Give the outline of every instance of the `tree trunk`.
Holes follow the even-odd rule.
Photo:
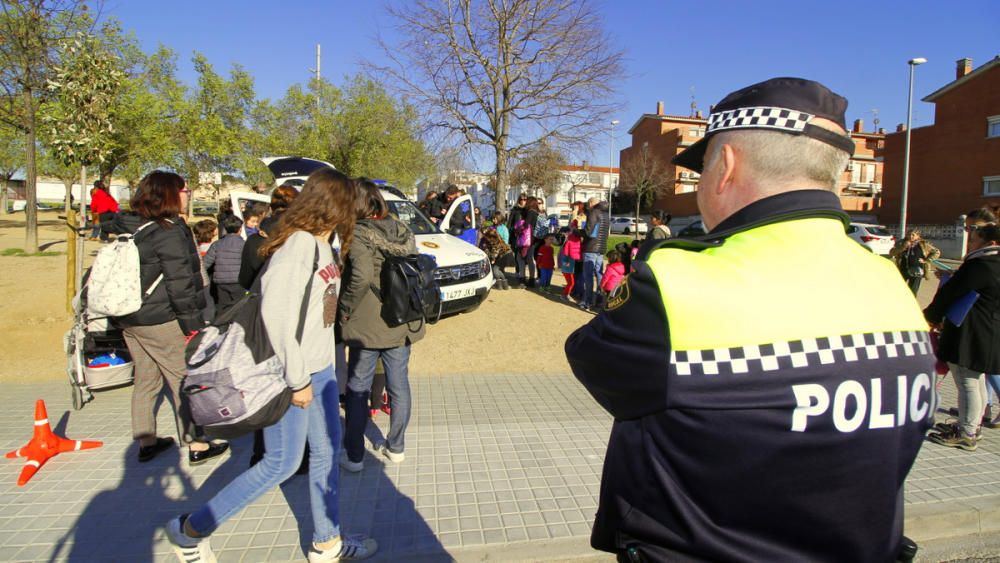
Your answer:
[[[86,181],[87,169],[85,165],[81,165],[80,173],[81,195],[81,199],[79,223],[81,233],[76,239],[76,244],[75,283],[75,293],[80,291],[82,282],[84,245],[85,240],[89,236],[83,228],[86,227],[89,213],[87,209],[88,199],[89,192],[86,188]]]
[[[25,124],[26,158],[26,176],[25,180],[26,190],[26,232],[24,250],[28,253],[38,252],[37,196],[36,190],[37,186],[36,152],[35,107],[31,89],[25,89],[22,94],[25,113],[24,120]]]
[[[73,180],[64,178],[63,180],[65,192],[64,201],[64,210],[68,213],[72,206],[72,192]]]
[[[639,235],[639,223],[640,207],[642,198],[637,196],[636,201],[636,207],[635,218],[636,222],[635,235],[635,239],[638,239]]]
[[[496,212],[505,214],[507,210],[508,172],[505,150],[499,146],[495,146],[496,161],[495,172],[495,202]]]
[[[0,216],[4,216],[8,215],[8,193],[7,195],[9,181],[7,177],[2,178],[2,184],[0,184]]]

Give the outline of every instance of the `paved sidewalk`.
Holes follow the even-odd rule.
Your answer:
[[[342,518],[347,532],[368,532],[382,544],[376,561],[577,560],[584,557],[608,561],[587,546],[610,419],[570,376],[499,376],[419,377],[413,380],[414,414],[407,438],[407,461],[395,466],[369,453],[362,474],[342,474]],[[249,440],[239,440],[222,460],[191,469],[176,449],[142,466],[135,461],[136,449],[129,438],[129,388],[104,392],[80,411],[71,411],[68,384],[48,383],[37,385],[3,385],[4,410],[0,412],[0,446],[5,452],[21,446],[30,438],[34,399],[45,398],[53,427],[70,438],[105,440],[102,449],[62,454],[51,460],[24,488],[15,486],[22,462],[5,459],[0,466],[0,561],[172,561],[160,526],[173,515],[189,510],[248,466]],[[970,454],[926,443],[907,484],[908,515],[936,530],[956,509],[979,514],[1000,494],[1000,431],[988,431],[978,451]],[[306,480],[297,476],[225,524],[211,539],[221,562],[303,561],[311,530],[299,531],[298,521],[309,513]],[[174,433],[169,409],[162,409],[159,421],[163,433]],[[387,430],[388,417],[381,415],[369,429],[372,438]],[[954,403],[954,387],[948,379],[943,386],[945,407]]]

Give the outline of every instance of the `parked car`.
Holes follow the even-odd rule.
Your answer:
[[[648,228],[645,221],[638,221],[633,217],[611,217],[610,232],[614,234],[632,234],[637,232],[641,234],[645,234]]]
[[[399,190],[391,186],[383,185],[379,188],[392,214],[408,226],[415,236],[415,241],[419,252],[434,257],[438,266],[434,273],[441,290],[443,314],[466,312],[476,309],[486,298],[494,283],[492,268],[486,255],[481,249],[436,226]],[[277,185],[289,184],[300,190],[310,172],[323,167],[334,168],[331,164],[317,160],[295,157],[270,157],[261,159],[273,173]],[[232,192],[231,196],[234,212],[242,218],[241,203],[250,202],[270,202],[270,195],[247,192]],[[452,214],[459,209],[459,205],[465,198],[473,206],[471,195],[465,195],[458,198],[440,224],[449,225]],[[474,214],[471,228],[476,228]]]
[[[884,226],[871,224],[857,223],[851,223],[847,230],[847,235],[876,254],[881,255],[888,255],[895,244],[897,238]]]
[[[678,237],[695,237],[707,234],[706,228],[701,220],[697,220],[684,227],[675,235]]]

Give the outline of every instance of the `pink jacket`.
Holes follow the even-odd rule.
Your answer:
[[[620,262],[615,262],[607,266],[602,279],[601,289],[606,292],[610,292],[617,288],[617,287],[625,275],[624,268],[624,264]]]
[[[581,238],[575,234],[571,234],[567,236],[560,253],[566,255],[575,260],[582,260],[581,248],[582,250]]]

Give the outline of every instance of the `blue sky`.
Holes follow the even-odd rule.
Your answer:
[[[626,131],[642,113],[655,113],[656,101],[664,101],[666,114],[689,115],[692,86],[699,109],[705,110],[732,90],[775,76],[800,76],[820,81],[849,99],[848,120],[865,119],[866,130],[872,130],[873,108],[878,110],[880,125],[890,131],[905,120],[908,73],[907,59],[924,56],[929,62],[917,68],[914,92],[914,127],[933,123],[933,106],[918,100],[954,79],[955,60],[969,56],[977,67],[1000,54],[1000,2],[993,0],[964,0],[957,2],[917,0],[870,1],[714,0],[595,0],[615,44],[625,52],[627,75],[621,78],[622,107],[615,142],[618,149],[630,141]],[[379,32],[392,39],[391,20],[385,15],[382,0],[285,0],[281,2],[252,0],[105,0],[102,13],[118,18],[126,28],[134,32],[148,52],[161,42],[178,52],[180,77],[190,83],[194,74],[189,60],[194,50],[204,53],[220,72],[227,72],[233,62],[243,64],[255,77],[259,96],[279,99],[291,84],[307,81],[314,66],[316,42],[322,44],[322,75],[336,84],[359,70],[359,59],[381,57],[373,39]],[[592,163],[607,164],[607,139],[595,143]],[[478,168],[489,169],[492,163],[480,162]]]

